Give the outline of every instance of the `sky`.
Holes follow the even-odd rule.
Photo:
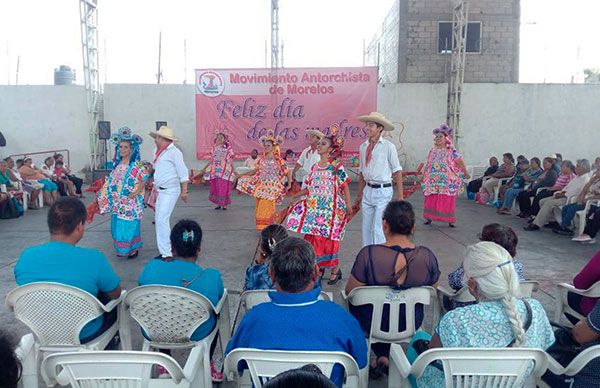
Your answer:
[[[265,67],[265,42],[270,42],[270,0],[99,0],[99,16],[100,80],[104,83],[156,83],[159,34],[162,30],[162,83],[193,83],[193,69]],[[81,42],[78,0],[0,0],[0,84],[16,84],[18,62],[18,84],[53,84],[53,68],[66,64],[76,69],[77,84],[83,84]],[[363,62],[363,41],[370,42],[395,0],[280,0],[280,39],[283,43],[283,66],[289,67],[361,66]],[[520,82],[581,82],[583,68],[600,68],[596,18],[600,13],[600,0],[521,0]]]

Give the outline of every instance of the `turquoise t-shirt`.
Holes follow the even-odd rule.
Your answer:
[[[79,288],[96,297],[99,292],[111,292],[119,286],[120,280],[113,270],[105,255],[98,250],[78,247],[68,243],[52,241],[47,243],[25,249],[21,254],[14,269],[15,280],[18,285],[24,285],[35,282],[55,282]],[[103,317],[101,316],[82,327],[80,334],[80,339],[86,338],[98,332],[102,325]]]
[[[184,287],[184,280],[188,282],[194,280],[187,288],[200,294],[210,300],[212,304],[216,306],[224,293],[224,288],[220,273],[215,269],[203,269],[194,263],[175,258],[172,262],[159,259],[154,259],[147,263],[138,279],[138,285],[162,285]],[[197,328],[190,339],[197,341],[207,336],[214,328],[216,321],[215,317],[211,316],[208,320]]]

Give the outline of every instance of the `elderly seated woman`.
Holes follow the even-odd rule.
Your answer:
[[[540,210],[538,209],[537,204],[542,197],[542,194],[537,194],[537,190],[541,188],[549,187],[553,189],[556,187],[555,183],[558,183],[558,173],[553,169],[552,158],[546,157],[543,161],[543,171],[535,181],[525,190],[524,190],[517,195],[517,199],[520,210],[519,217],[526,218]],[[571,178],[575,176],[573,172],[573,176],[568,179],[562,179],[566,182],[561,186],[555,190],[563,189]],[[569,162],[573,170],[574,170],[574,166]],[[550,192],[547,196],[550,196],[554,193]],[[534,197],[541,197],[536,201]],[[534,198],[534,203],[531,202],[531,198]],[[569,175],[571,170],[569,167]]]
[[[510,254],[513,259],[513,264],[518,275],[520,282],[525,280],[523,264],[519,261],[514,259],[517,253],[518,238],[513,229],[508,226],[496,223],[492,223],[484,226],[478,236],[481,241],[488,241],[493,242],[503,247]],[[448,275],[448,282],[450,287],[456,291],[461,289],[466,286],[464,279],[464,269],[462,263],[459,267]],[[444,307],[448,310],[476,303],[477,302],[467,303],[462,303],[451,300],[444,299]]]
[[[513,179],[506,185],[512,186],[506,189],[503,197],[503,206],[498,211],[499,214],[511,214],[511,209],[514,201],[518,195],[520,193],[524,190],[526,185],[530,184],[536,180],[541,175],[543,171],[540,166],[541,163],[538,157],[531,158],[531,163],[526,159],[521,161],[518,166],[519,168],[517,173]],[[502,187],[500,191],[502,192]]]
[[[520,299],[519,280],[510,254],[497,243],[484,241],[468,247],[464,261],[465,276],[470,291],[479,303],[453,310],[444,315],[435,329],[435,334],[431,338],[427,333],[417,332],[410,345],[407,354],[412,363],[417,355],[429,349],[442,347],[453,348],[495,348],[518,347],[546,349],[556,340],[543,306],[535,298]],[[444,386],[444,372],[431,365],[426,367],[424,373],[417,381],[417,387],[437,387]]]
[[[503,164],[498,168],[496,172],[490,175],[490,179],[486,180],[481,187],[480,192],[486,193],[489,197],[494,193],[494,188],[498,183],[500,179],[509,178],[514,175],[516,170],[514,156],[510,153],[504,153],[503,156]]]
[[[387,206],[383,215],[383,229],[386,240],[383,245],[370,245],[365,247],[358,253],[345,289],[347,295],[355,288],[363,286],[390,286],[396,288],[405,289],[422,286],[432,286],[436,284],[440,275],[437,258],[431,250],[426,247],[415,245],[410,238],[415,230],[415,214],[411,204],[406,201],[392,201]],[[370,373],[372,378],[377,378],[387,371],[389,363],[390,344],[382,343],[374,343],[372,349],[376,356],[371,365]],[[350,311],[360,323],[361,327],[366,333],[370,332],[373,308],[370,304],[361,306],[350,306]],[[423,305],[417,304],[415,310],[415,320],[416,328],[420,326],[423,320]],[[382,330],[386,330],[389,325],[389,306],[384,306],[382,322]],[[405,320],[400,318],[400,330],[404,330],[406,325]]]
[[[38,183],[43,185],[42,192],[45,205],[51,206],[59,197],[58,186],[33,166],[32,159],[30,158],[25,158],[22,165],[19,168],[19,172],[24,180],[29,182]]]

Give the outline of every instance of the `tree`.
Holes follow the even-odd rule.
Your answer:
[[[584,73],[585,77],[584,82],[587,83],[600,83],[600,69],[593,69],[587,68],[589,69],[584,69]]]

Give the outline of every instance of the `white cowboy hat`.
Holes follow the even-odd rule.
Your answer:
[[[325,135],[324,133],[318,130],[313,129],[309,129],[305,132],[309,135],[313,135],[319,138],[319,139],[323,139]]]
[[[382,114],[378,112],[372,112],[368,115],[364,115],[357,118],[358,120],[366,123],[367,122],[373,122],[379,124],[383,126],[385,131],[392,131],[394,128],[394,126],[391,121],[390,121]]]
[[[149,135],[155,139],[158,135],[159,136],[172,141],[177,141],[178,139],[174,136],[174,132],[172,128],[164,126],[161,126],[158,131],[154,132],[150,132]]]

